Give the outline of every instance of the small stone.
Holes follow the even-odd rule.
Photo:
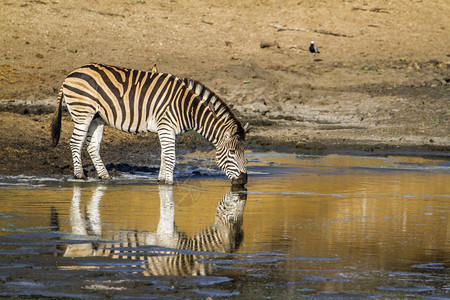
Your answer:
[[[276,40],[272,42],[261,42],[260,45],[261,48],[266,48],[276,46],[274,47],[280,48],[280,46]]]

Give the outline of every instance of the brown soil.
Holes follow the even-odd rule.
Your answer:
[[[249,149],[334,152],[349,151],[434,153],[448,155],[449,135],[450,1],[361,1],[357,0],[337,1],[227,1],[220,3],[205,1],[143,1],[7,0],[0,3],[0,174],[71,174],[71,160],[68,145],[72,125],[69,116],[65,114],[61,144],[53,150],[50,146],[49,127],[53,108],[59,87],[67,73],[85,63],[96,62],[148,70],[156,63],[159,71],[197,79],[216,92],[233,107],[242,120],[254,126],[247,143]],[[125,162],[135,165],[159,165],[158,142],[154,134],[133,136],[107,129],[105,135],[102,151],[105,162]],[[179,140],[180,152],[211,149],[209,144],[194,134],[188,134]],[[307,51],[312,39],[322,52],[315,57]]]

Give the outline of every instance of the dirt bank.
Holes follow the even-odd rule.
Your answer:
[[[106,1],[2,1],[0,8],[0,174],[71,174],[71,163],[68,143],[72,125],[66,113],[63,122],[63,132],[60,145],[54,149],[50,148],[49,128],[51,115],[59,87],[68,72],[84,63],[97,62],[148,70],[156,63],[160,71],[197,79],[216,92],[233,107],[242,120],[254,126],[247,143],[249,149],[326,152],[357,151],[373,153],[379,151],[447,154],[449,149],[449,95],[450,41],[448,36],[450,3],[443,1],[376,1],[370,4],[366,1],[276,1],[233,1],[212,4],[206,1]],[[129,135],[107,128],[101,152],[106,163],[125,162],[134,165],[159,165],[158,143],[155,135]],[[194,134],[188,134],[179,140],[179,152],[212,149],[209,144]],[[307,51],[312,39],[322,52],[315,57]]]

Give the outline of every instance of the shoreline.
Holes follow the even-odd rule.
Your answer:
[[[49,106],[30,106],[25,108],[17,106],[11,110],[4,107],[0,108],[0,130],[4,133],[0,137],[0,144],[4,146],[0,150],[0,174],[6,176],[29,175],[39,176],[60,175],[72,175],[72,164],[69,146],[69,141],[73,125],[68,114],[64,113],[60,144],[55,148],[51,148],[50,124],[53,114]],[[346,136],[345,129],[334,131],[335,138],[328,138],[323,136],[327,130],[317,131],[309,137],[284,134],[281,129],[282,125],[260,126],[254,125],[253,129],[249,134],[245,143],[246,151],[263,152],[294,153],[298,155],[329,155],[333,154],[363,156],[410,156],[448,159],[450,155],[450,147],[446,145],[432,144],[416,144],[409,142],[395,143],[381,143],[382,136],[375,136],[374,140],[357,138],[339,137]],[[121,166],[126,165],[129,171],[138,171],[143,168],[159,168],[160,160],[159,142],[156,134],[151,133],[141,134],[134,134],[124,133],[106,126],[101,152],[105,165],[109,165],[112,172],[122,172]],[[177,158],[191,153],[200,152],[211,157],[211,161],[214,166],[213,146],[198,134],[194,132],[188,132],[179,136],[177,143]],[[83,150],[83,165],[90,176],[95,176],[92,164],[86,152]],[[291,128],[295,132],[301,131],[305,132],[304,128]]]

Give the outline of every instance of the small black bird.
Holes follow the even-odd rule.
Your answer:
[[[320,52],[317,46],[315,46],[315,42],[313,41],[312,40],[309,48],[309,51],[315,55],[315,54],[320,53]]]

